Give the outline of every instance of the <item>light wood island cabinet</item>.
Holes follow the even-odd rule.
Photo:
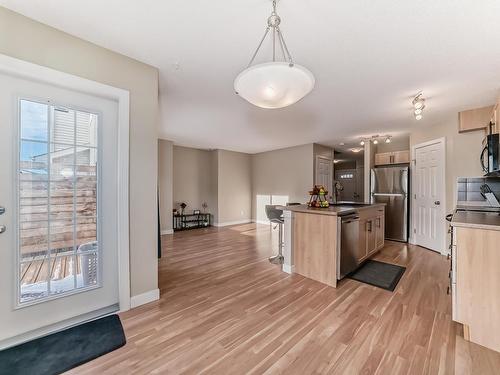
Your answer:
[[[311,279],[321,282],[330,286],[335,287],[337,282],[336,275],[337,266],[336,261],[337,237],[337,216],[329,215],[320,215],[298,212],[294,214],[294,231],[293,240],[295,272]]]
[[[285,262],[283,270],[289,269],[291,273],[297,273],[301,275],[333,287],[337,286],[337,274],[339,258],[341,231],[341,216],[347,214],[356,214],[359,218],[359,230],[358,237],[351,240],[358,242],[356,257],[359,264],[373,255],[384,246],[384,231],[385,209],[383,203],[358,207],[331,207],[327,209],[312,209],[302,206],[292,206],[285,208]]]

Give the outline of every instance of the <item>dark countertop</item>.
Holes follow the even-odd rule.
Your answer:
[[[496,212],[489,212],[467,211],[458,211],[453,214],[451,225],[455,227],[461,227],[481,229],[500,230],[500,214]]]
[[[327,215],[340,216],[346,215],[358,211],[369,209],[376,207],[384,207],[386,203],[381,203],[358,205],[349,205],[349,202],[344,204],[335,206],[331,205],[330,207],[326,208],[313,208],[306,205],[282,206],[282,209],[287,211],[296,212]]]

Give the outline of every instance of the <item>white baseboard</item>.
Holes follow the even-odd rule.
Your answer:
[[[173,229],[164,229],[166,230],[161,230],[160,234],[163,235],[173,234]]]
[[[283,264],[282,267],[282,271],[286,273],[290,274],[294,273],[295,267],[296,266],[292,265]]]
[[[159,289],[155,289],[150,291],[134,296],[131,297],[131,308],[134,308],[154,301],[158,300],[160,296]]]
[[[214,226],[219,227],[223,227],[227,226],[245,224],[250,223],[253,221],[250,219],[245,219],[243,220],[233,221],[217,223],[214,223]]]
[[[253,219],[252,222],[254,223],[266,225],[268,225],[271,223],[267,220],[257,220]]]

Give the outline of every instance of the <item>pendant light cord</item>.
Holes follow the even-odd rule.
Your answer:
[[[276,0],[273,0],[272,4],[273,10],[268,20],[268,26],[267,26],[264,34],[247,67],[248,68],[252,65],[259,51],[271,28],[273,29],[272,43],[273,55],[273,62],[277,61],[276,60],[276,36],[278,39],[278,43],[282,53],[283,60],[288,60],[289,66],[291,67],[294,65],[292,57],[289,51],[279,26],[281,22],[281,18],[277,15],[276,8]]]

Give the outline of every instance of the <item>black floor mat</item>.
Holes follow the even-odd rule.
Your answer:
[[[23,344],[0,351],[0,375],[52,375],[62,373],[125,345],[126,340],[120,318],[116,315],[111,315],[30,341]]]
[[[365,283],[391,291],[394,291],[399,281],[407,268],[396,265],[381,262],[373,260],[368,260],[358,269],[348,276],[350,278]]]

